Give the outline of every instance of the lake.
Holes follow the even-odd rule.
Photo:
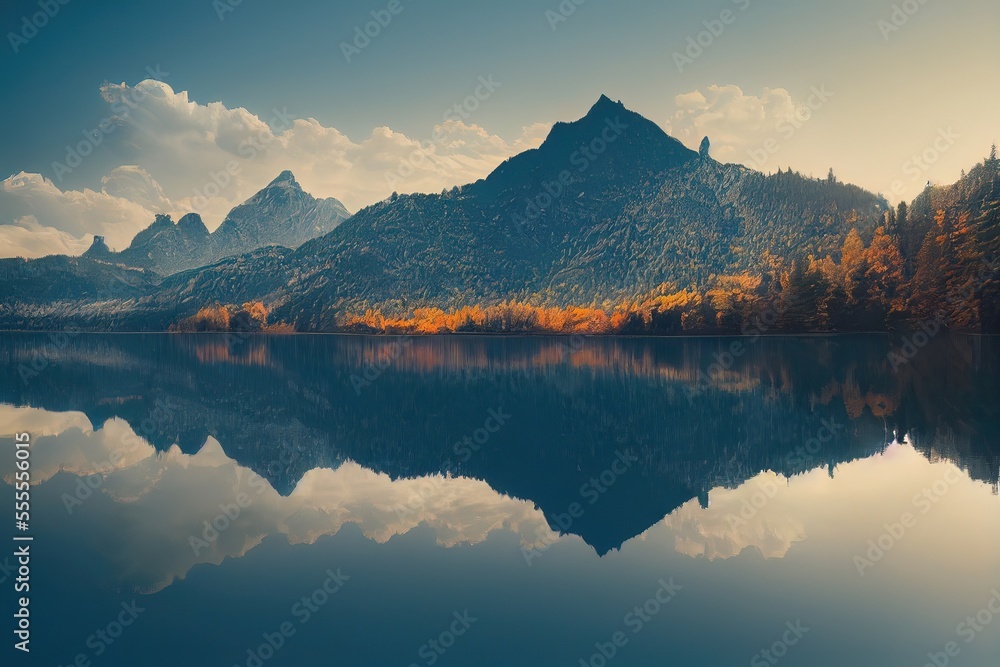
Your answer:
[[[743,665],[995,667],[1000,650],[1000,338],[944,334],[839,337],[630,339],[509,337],[396,338],[327,336],[0,334],[3,505],[13,533],[15,434],[28,433],[31,441],[31,664],[126,666],[557,666]],[[4,548],[0,571],[8,640],[15,608],[13,548]]]

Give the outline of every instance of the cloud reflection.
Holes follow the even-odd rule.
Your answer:
[[[218,441],[210,437],[200,451],[190,456],[175,446],[161,452],[137,436],[125,422],[111,419],[102,430],[93,431],[82,413],[59,414],[35,410],[4,408],[3,416],[11,434],[42,423],[60,424],[61,433],[33,438],[33,480],[37,486],[63,471],[74,474],[77,492],[63,492],[62,501],[75,520],[92,521],[115,527],[116,539],[113,547],[126,575],[123,584],[145,592],[155,592],[184,576],[196,565],[241,557],[269,535],[284,535],[291,544],[312,543],[323,536],[337,534],[345,524],[356,524],[369,539],[381,543],[423,525],[432,529],[442,547],[481,543],[494,531],[503,529],[516,533],[528,549],[549,544],[559,538],[533,503],[497,493],[486,482],[460,477],[431,476],[396,480],[348,461],[335,469],[315,469],[306,473],[289,496],[282,496],[264,479],[227,456]],[[0,465],[0,473],[8,481],[13,471],[7,463]],[[93,501],[87,487],[105,502]]]

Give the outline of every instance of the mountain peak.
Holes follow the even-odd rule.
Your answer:
[[[588,115],[593,114],[605,114],[618,111],[626,110],[623,104],[620,100],[617,102],[613,101],[606,95],[602,94],[596,103],[592,107]]]
[[[97,258],[105,257],[110,255],[111,251],[107,245],[106,246],[105,236],[95,235],[93,239],[92,244],[88,250],[83,255],[84,257]]]
[[[200,215],[196,213],[189,213],[182,217],[177,224],[178,229],[186,234],[192,234],[200,236],[208,236],[209,232]]]
[[[711,146],[710,140],[708,136],[703,138],[699,150],[700,157],[707,160],[710,156],[710,152]]]
[[[293,174],[290,170],[283,170],[267,187],[273,187],[288,186],[298,188],[300,187]]]
[[[610,183],[633,183],[696,159],[699,153],[687,149],[682,143],[667,135],[660,126],[602,94],[597,102],[583,118],[570,122],[556,122],[539,148],[516,155],[502,164],[486,178],[484,187],[493,194],[527,189],[547,180],[558,179],[565,172],[582,179],[591,179],[605,187]]]

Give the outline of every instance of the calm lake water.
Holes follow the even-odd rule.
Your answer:
[[[0,468],[3,524],[13,526],[14,433],[28,432],[32,442],[31,661],[12,651],[13,548],[1,551],[4,664],[167,666],[652,666],[804,665],[809,667],[950,665],[996,667],[1000,653],[1000,339],[940,334],[932,339],[879,336],[743,339],[393,338],[2,334],[0,338]]]

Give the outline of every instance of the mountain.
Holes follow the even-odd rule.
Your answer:
[[[288,171],[232,213],[209,239],[211,260],[202,255],[203,225],[193,218],[172,228],[159,220],[122,254],[135,263],[140,256],[172,276],[149,287],[143,296],[95,305],[80,301],[75,321],[94,328],[161,329],[211,303],[234,304],[260,300],[270,309],[270,320],[292,323],[301,331],[337,330],[345,314],[373,308],[392,316],[427,307],[447,309],[519,299],[536,305],[613,307],[620,303],[689,289],[707,304],[709,292],[732,277],[760,285],[751,296],[769,307],[795,293],[823,300],[821,307],[808,300],[787,320],[797,327],[851,328],[858,296],[885,279],[899,242],[892,212],[884,198],[830,177],[816,180],[790,171],[770,175],[712,159],[708,137],[693,152],[646,119],[603,95],[581,120],[556,124],[540,147],[508,159],[485,179],[438,194],[394,195],[337,224],[347,212],[334,200],[318,201],[305,194]],[[907,307],[905,298],[895,293],[882,293],[882,314],[870,320],[880,327]],[[859,249],[847,273],[838,266],[844,248]],[[694,329],[711,330],[715,314],[694,317]],[[255,243],[280,243],[290,250],[264,248],[240,255]],[[110,262],[106,248],[97,246],[91,256]],[[175,252],[152,248],[161,241]],[[298,245],[305,237],[330,232]]]
[[[110,304],[125,311],[140,297],[156,289],[161,277],[152,271],[130,267],[92,257],[49,256],[34,260],[25,260],[21,258],[0,259],[0,321],[5,329],[35,329],[46,326],[66,327],[70,321],[83,321],[83,317],[100,318],[102,329],[112,329],[119,323],[104,306]],[[96,255],[100,249],[92,249]]]
[[[216,247],[207,228],[198,214],[187,214],[175,224],[167,215],[158,215],[151,225],[136,235],[129,247],[120,253],[112,254],[107,260],[120,262],[126,265],[147,268],[163,275],[167,275],[187,269],[206,265],[216,259]],[[94,245],[87,254],[102,255],[103,249],[97,248],[98,241],[95,237]]]
[[[442,194],[396,196],[361,211],[335,232],[305,244],[289,257],[295,284],[265,296],[279,307],[275,315],[304,329],[330,329],[341,312],[375,306],[398,313],[420,306],[456,307],[519,297],[553,305],[590,304],[642,294],[665,283],[681,286],[706,285],[713,276],[766,269],[769,255],[837,253],[852,226],[869,239],[887,207],[884,200],[857,187],[785,174],[768,177],[738,165],[725,165],[684,147],[653,123],[603,96],[582,120],[557,124],[540,147],[509,159],[484,180]]]
[[[96,257],[130,266],[150,269],[162,275],[168,275],[208,265],[225,258],[239,255],[272,245],[295,248],[312,239],[330,232],[351,215],[337,199],[317,199],[304,192],[290,171],[284,171],[262,190],[230,212],[220,227],[210,234],[199,214],[186,214],[175,225],[169,216],[159,215],[151,225],[136,235],[129,247],[119,253],[109,253],[102,237],[95,238],[94,245],[84,256]]]
[[[295,249],[309,240],[328,234],[351,215],[337,199],[315,199],[303,190],[290,171],[284,171],[267,186],[244,203],[232,210],[222,224],[211,236],[217,258],[233,256],[271,245],[277,245]]]

